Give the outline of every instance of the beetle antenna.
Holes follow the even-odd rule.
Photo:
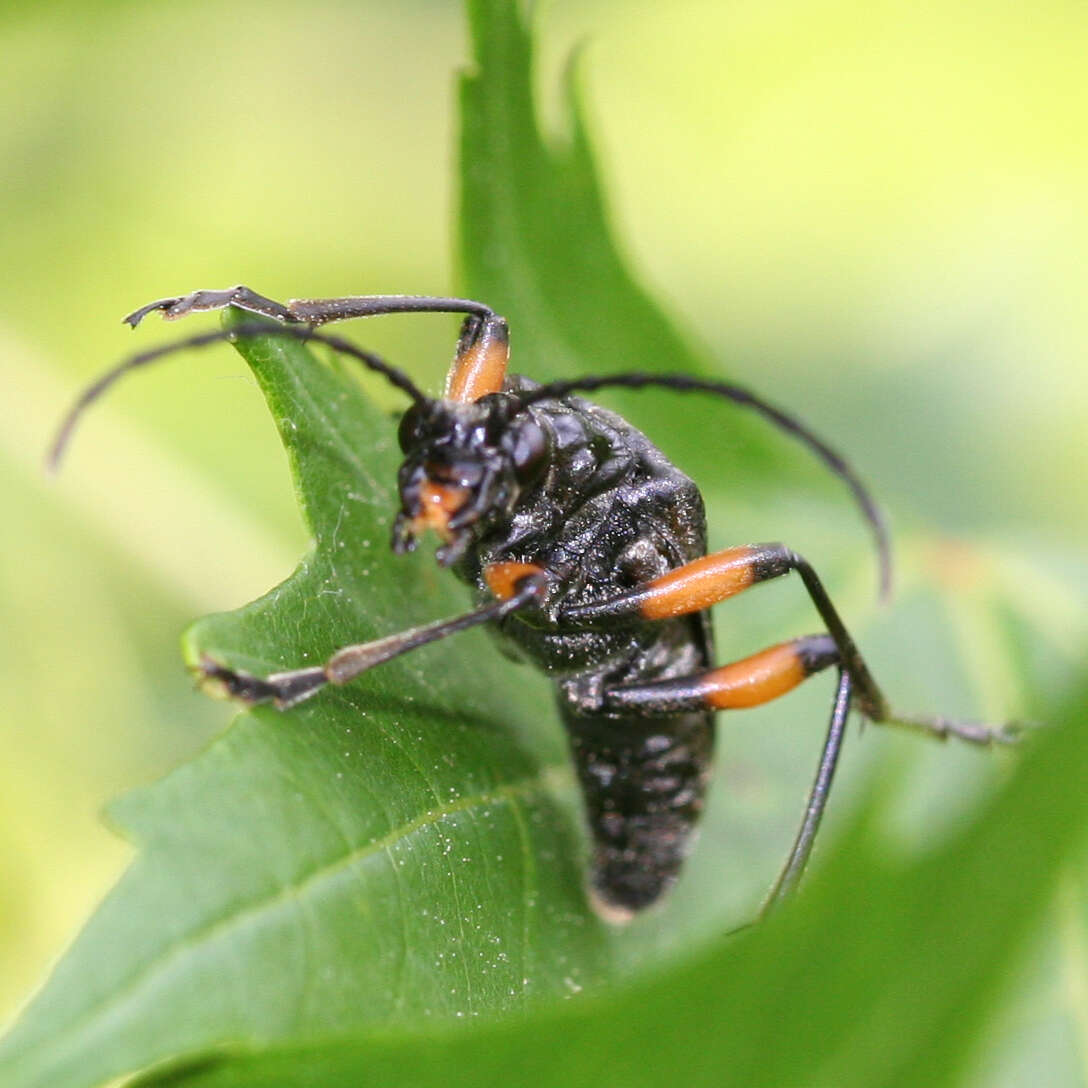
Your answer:
[[[266,323],[240,323],[233,328],[200,334],[130,356],[100,376],[82,391],[59,426],[46,458],[47,468],[53,472],[57,470],[77,424],[88,407],[98,399],[125,374],[183,350],[206,346],[217,342],[273,336],[323,344],[341,354],[349,356],[370,370],[380,374],[419,405],[429,400],[403,372],[372,353],[359,348],[340,337],[316,332],[309,327],[273,326]]]
[[[890,595],[892,575],[891,550],[886,520],[871,493],[846,460],[798,419],[762,399],[747,388],[729,383],[679,374],[657,374],[631,372],[611,375],[591,376],[576,379],[556,381],[516,394],[521,408],[541,400],[562,397],[573,392],[590,392],[609,386],[637,389],[657,386],[680,392],[701,392],[719,396],[736,404],[751,408],[773,424],[807,446],[830,471],[847,485],[872,532],[878,557],[880,601],[886,602]]]

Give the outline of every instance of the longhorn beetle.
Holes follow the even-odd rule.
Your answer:
[[[325,344],[383,376],[411,399],[397,432],[404,459],[398,474],[400,505],[391,534],[394,553],[410,552],[428,529],[441,539],[435,558],[473,588],[479,605],[458,617],[340,649],[325,664],[257,677],[205,660],[202,675],[245,703],[271,702],[287,710],[331,684],[342,685],[395,656],[479,624],[491,624],[527,659],[551,676],[582,790],[593,843],[589,895],[598,914],[622,922],[659,899],[678,875],[704,804],[717,710],[751,708],[782,695],[816,672],[837,669],[837,689],[818,769],[793,848],[763,907],[768,910],[790,892],[803,872],[823,813],[852,702],[868,720],[983,745],[1012,739],[1016,728],[893,713],[815,571],[804,558],[779,542],[739,546],[707,555],[704,504],[698,489],[641,432],[616,414],[574,395],[610,386],[710,394],[752,409],[799,441],[848,486],[875,536],[884,595],[891,579],[887,530],[873,499],[847,462],[802,423],[740,386],[683,375],[621,373],[540,384],[508,373],[508,323],[483,303],[464,299],[414,296],[370,296],[276,302],[240,286],[154,301],[123,319],[134,328],[152,311],[170,319],[231,306],[277,321],[204,334],[130,357],[85,389],[62,424],[49,456],[55,467],[83,410],[123,374],[176,351],[228,339],[272,334]],[[313,331],[326,323],[387,313],[464,313],[461,334],[442,398],[427,397],[401,370],[337,337]],[[799,575],[825,630],[779,644],[732,663],[715,667],[708,608],[757,584],[793,572]]]

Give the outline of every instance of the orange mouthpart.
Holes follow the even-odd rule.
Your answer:
[[[470,494],[467,489],[455,486],[438,484],[428,480],[421,485],[420,494],[420,513],[410,521],[410,529],[413,534],[418,536],[428,529],[432,529],[448,542],[452,536],[449,526],[449,520],[467,501]]]

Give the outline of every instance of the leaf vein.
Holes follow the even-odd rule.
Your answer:
[[[249,902],[225,916],[213,920],[167,948],[115,990],[108,1001],[86,1010],[69,1025],[70,1032],[82,1030],[90,1023],[107,1019],[137,995],[140,989],[165,974],[188,953],[215,940],[290,901],[301,897],[315,885],[330,879],[373,856],[388,852],[393,845],[424,829],[438,825],[451,816],[488,804],[511,803],[517,812],[517,803],[525,797],[547,789],[542,772],[504,784],[490,791],[457,798],[428,810],[392,829],[386,834],[302,874],[298,879],[281,885],[272,893]]]

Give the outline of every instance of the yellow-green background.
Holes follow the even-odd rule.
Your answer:
[[[99,825],[97,811],[108,796],[170,768],[228,721],[229,710],[193,696],[176,654],[176,634],[190,617],[246,602],[287,573],[303,545],[276,436],[251,378],[229,352],[187,358],[129,383],[88,419],[59,481],[45,480],[38,466],[51,429],[78,384],[126,351],[164,339],[175,327],[121,328],[120,315],[153,296],[244,281],[275,297],[368,292],[442,293],[458,289],[450,248],[453,76],[466,48],[457,4],[71,3],[0,13],[0,548],[0,1017],[12,1011],[125,864],[129,850]],[[646,283],[739,375],[839,439],[896,515],[910,578],[944,580],[968,600],[987,579],[1001,577],[1066,640],[1067,667],[1083,661],[1085,629],[1082,551],[1088,512],[1088,306],[1088,77],[1088,10],[1075,4],[553,2],[537,11],[545,59],[537,81],[553,117],[556,76],[572,43],[588,40],[585,69],[595,135],[622,243]],[[1033,983],[1018,1031],[1085,1031],[1088,1015],[1083,920],[1067,908],[1061,972]],[[440,319],[391,319],[356,331],[435,387],[450,353],[451,325]],[[1017,700],[1016,682],[992,669],[982,677],[985,704],[952,708],[997,715]],[[982,644],[972,670],[985,673],[985,632],[965,609],[958,622]],[[789,534],[778,522],[758,531],[767,539]]]

